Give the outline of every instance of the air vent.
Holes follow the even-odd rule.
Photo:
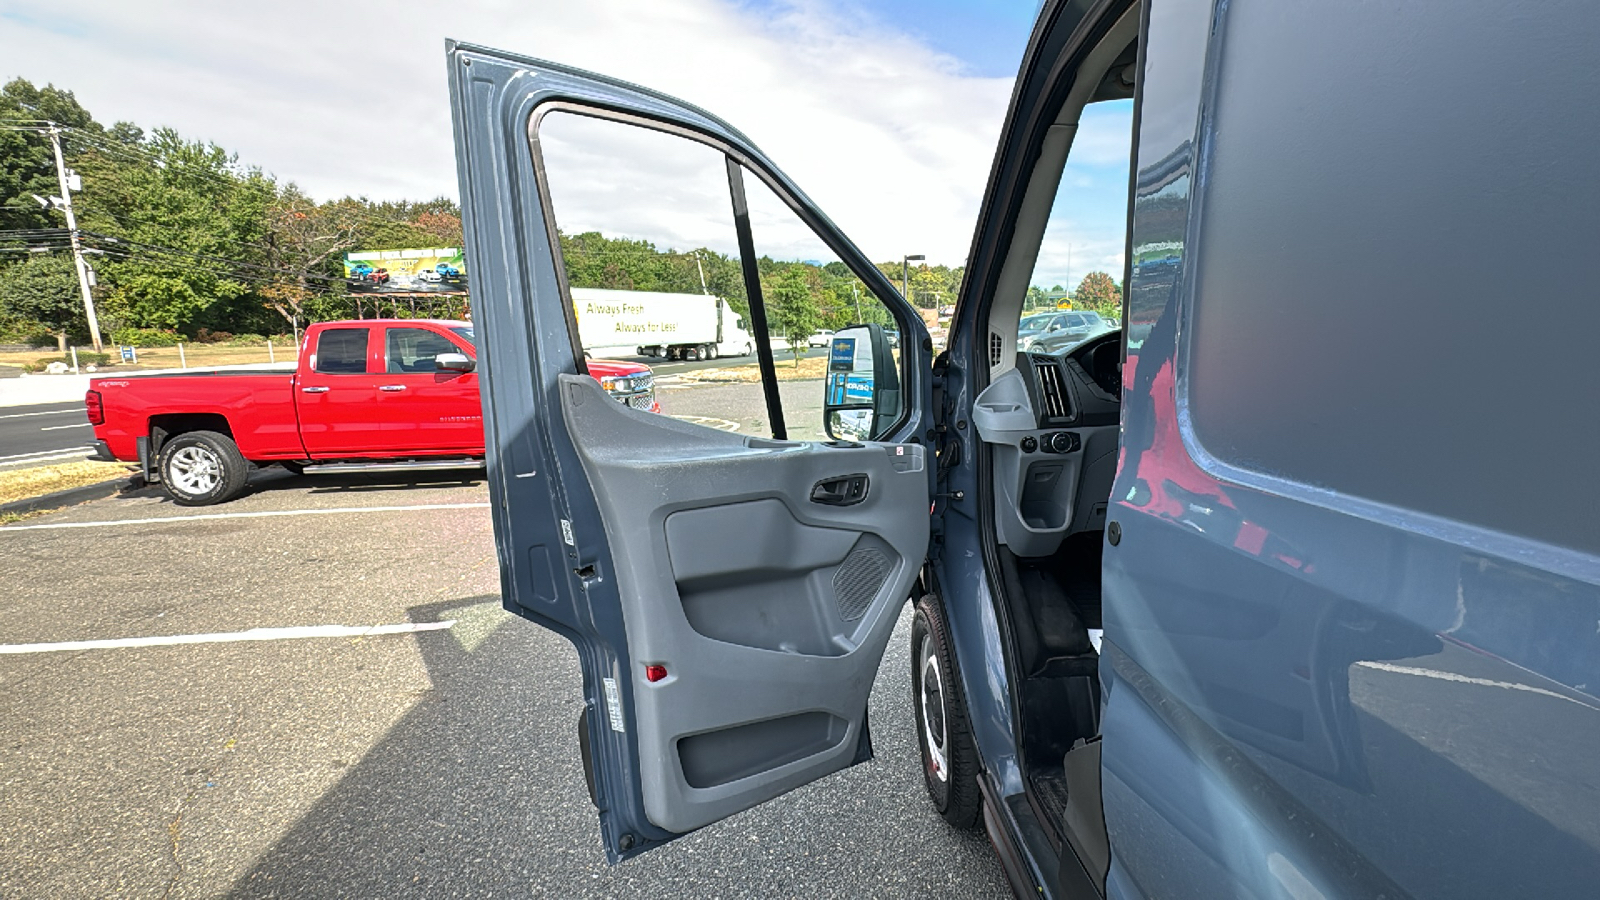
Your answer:
[[[1069,418],[1070,410],[1063,381],[1063,377],[1057,361],[1048,357],[1034,357],[1033,361],[1039,388],[1042,415],[1045,420],[1064,420]]]
[[[997,333],[991,331],[989,343],[989,362],[991,366],[997,366],[1001,363],[1004,346],[1003,338]]]

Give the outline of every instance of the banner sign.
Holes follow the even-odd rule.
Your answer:
[[[345,276],[353,290],[388,292],[447,291],[460,292],[466,290],[466,274],[463,254],[461,248],[429,248],[351,252],[344,255],[343,261]]]

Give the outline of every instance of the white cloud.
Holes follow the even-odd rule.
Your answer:
[[[291,0],[243,5],[181,0],[155,4],[56,0],[44,16],[0,4],[9,35],[2,74],[70,87],[97,118],[176,127],[188,137],[212,140],[321,198],[351,193],[386,199],[456,195],[442,41],[451,37],[587,68],[653,87],[709,109],[749,134],[875,260],[922,252],[933,261],[959,265],[966,253],[1009,92],[1010,80],[964,76],[958,63],[907,37],[817,0],[804,0],[773,14],[714,0],[630,3],[619,0],[435,3],[406,0],[336,4]]]

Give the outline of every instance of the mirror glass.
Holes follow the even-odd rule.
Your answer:
[[[898,361],[893,352],[887,331],[878,324],[854,325],[835,332],[829,341],[824,382],[824,424],[830,438],[845,440],[877,440],[900,413]]]

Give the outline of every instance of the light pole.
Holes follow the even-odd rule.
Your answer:
[[[925,261],[925,256],[921,254],[905,255],[902,261],[902,295],[906,298],[907,302],[912,302],[908,290],[908,265],[909,261]]]

